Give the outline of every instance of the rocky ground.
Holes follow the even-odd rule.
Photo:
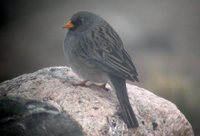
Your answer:
[[[79,123],[82,128],[85,135],[92,136],[120,136],[124,135],[145,136],[160,136],[164,135],[169,136],[194,136],[193,132],[192,127],[188,121],[185,117],[177,108],[174,104],[154,94],[149,91],[139,87],[133,85],[127,84],[128,91],[131,104],[139,123],[139,128],[130,129],[128,130],[121,117],[120,111],[118,107],[118,103],[113,91],[106,91],[94,85],[87,87],[73,86],[72,83],[81,81],[69,68],[65,67],[51,67],[49,68],[45,68],[30,74],[24,74],[20,76],[10,80],[0,83],[0,91],[1,97],[12,96],[18,96],[23,97],[27,99],[32,99],[47,103],[52,105],[58,109],[65,112],[71,117]]]

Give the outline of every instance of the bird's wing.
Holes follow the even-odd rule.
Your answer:
[[[97,28],[92,29],[82,36],[79,43],[80,50],[79,51],[79,55],[81,55],[81,57],[85,58],[92,63],[95,63],[98,67],[106,72],[132,81],[138,81],[137,75],[138,76],[136,69],[130,57],[126,51],[123,46],[123,44],[120,38],[114,30],[107,24],[106,25],[108,26],[95,27]]]

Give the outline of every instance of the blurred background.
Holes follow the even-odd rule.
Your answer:
[[[98,14],[107,20],[119,34],[123,41],[125,47],[133,59],[138,71],[140,81],[137,85],[146,89],[150,90],[156,94],[165,98],[175,103],[179,109],[183,112],[192,125],[196,135],[200,135],[200,107],[198,106],[200,102],[200,42],[200,0],[121,0],[95,0],[34,0],[1,0],[0,5],[0,82],[4,81],[25,73],[33,72],[44,67],[65,65],[65,61],[62,49],[64,39],[66,31],[62,27],[73,14],[78,11],[90,11]]]

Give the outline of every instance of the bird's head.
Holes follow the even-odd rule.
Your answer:
[[[73,15],[69,21],[62,27],[65,28],[66,28],[70,30],[71,31],[75,31],[77,30],[82,31],[86,30],[93,25],[95,21],[99,18],[101,18],[97,15],[89,12],[84,11],[80,11],[82,12],[79,12]]]

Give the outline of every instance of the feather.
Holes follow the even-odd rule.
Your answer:
[[[133,81],[138,81],[137,75],[138,76],[136,69],[131,59],[131,58],[125,50],[123,46],[123,44],[120,38],[114,30],[109,24],[105,22],[103,25],[101,22],[101,26],[97,25],[97,26],[89,30],[87,35],[82,35],[82,37],[79,42],[81,50],[81,54],[85,54],[84,57],[87,56],[85,59],[89,60],[95,63],[100,67],[98,68],[105,70],[105,72],[111,73],[120,77]]]

